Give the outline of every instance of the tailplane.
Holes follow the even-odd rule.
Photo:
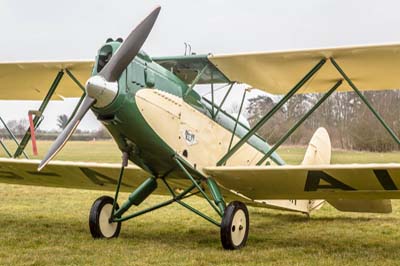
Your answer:
[[[305,156],[302,162],[302,165],[330,164],[331,158],[331,145],[329,136],[325,128],[321,128],[323,127],[317,129],[310,141],[309,145],[306,151]],[[357,212],[380,213],[390,213],[392,210],[391,200],[363,200],[341,199],[336,200],[327,200],[327,202],[340,211],[347,212]],[[320,208],[324,202],[323,200],[313,200],[315,201],[310,201],[309,208],[310,211]]]

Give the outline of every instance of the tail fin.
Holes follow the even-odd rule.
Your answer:
[[[331,144],[330,140],[329,135],[325,128],[319,127],[315,132],[310,141],[303,160],[301,164],[304,165],[330,164],[331,156]]]
[[[307,150],[302,164],[330,164],[330,152],[331,148],[329,136],[327,132],[324,128],[319,128],[314,134],[311,140]],[[302,212],[309,215],[311,211],[320,208],[324,204],[325,200],[296,200],[256,200],[256,202],[264,204],[271,208],[275,208],[279,209]]]
[[[301,164],[305,165],[330,164],[331,156],[331,144],[330,140],[329,135],[325,128],[321,127],[315,131],[310,141],[303,160]],[[317,209],[321,208],[325,201],[323,200],[310,200],[308,206],[310,212]]]
[[[306,151],[302,164],[305,165],[326,164],[330,164],[331,156],[331,145],[328,133],[323,127],[317,129],[312,138]],[[359,200],[339,199],[337,200],[328,200],[327,202],[340,211],[347,212],[358,212],[381,213],[389,213],[392,211],[391,200]],[[310,211],[320,208],[324,202],[323,200],[315,200],[310,202],[308,207]]]

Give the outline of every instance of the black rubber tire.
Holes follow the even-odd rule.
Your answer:
[[[224,249],[231,250],[235,250],[244,247],[247,241],[249,230],[249,225],[250,223],[249,218],[249,214],[246,206],[244,203],[237,201],[232,201],[225,209],[224,215],[221,223],[220,232],[221,242]],[[236,228],[233,225],[233,220],[235,215],[239,210],[243,211],[245,218],[245,225],[243,238],[240,243],[235,244],[232,238],[232,232],[235,232]]]
[[[111,238],[118,237],[121,229],[121,222],[117,222],[117,227],[114,233],[110,236],[106,236],[101,232],[100,223],[100,215],[102,208],[108,204],[113,204],[114,200],[112,197],[106,196],[102,196],[95,200],[90,210],[89,219],[89,226],[92,237],[96,239],[97,238]],[[115,209],[119,209],[118,203]]]

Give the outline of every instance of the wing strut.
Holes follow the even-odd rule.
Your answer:
[[[41,106],[40,106],[38,111],[43,114],[43,113],[60,82],[64,74],[64,70],[60,70],[57,74],[57,75],[52,84],[47,94],[43,100]],[[13,157],[15,158],[19,157],[25,148],[31,137],[30,129],[28,128],[17,149],[15,152]],[[36,128],[40,119],[40,116],[36,116],[33,120],[34,127]]]
[[[220,166],[226,163],[227,160],[252,136],[276,113],[300,88],[316,74],[321,67],[325,64],[326,60],[327,59],[323,58],[302,78],[282,99],[262,118],[260,120],[245,136],[239,140],[239,142],[234,145],[231,150],[230,150],[217,162],[217,166]]]
[[[245,135],[218,161],[217,166],[224,165],[229,158],[253,135],[275,114],[277,110],[281,107],[308,81],[312,78],[319,69],[323,66],[327,59],[322,59],[308,74],[274,106],[249,132]],[[331,56],[329,59],[331,63],[347,82],[352,89],[367,106],[381,124],[392,137],[397,144],[400,145],[400,140],[393,130],[389,126],[380,115],[373,107],[366,97],[364,96],[335,60]],[[290,129],[289,129],[285,135],[281,137],[275,145],[271,149],[267,151],[263,158],[258,161],[257,165],[261,165],[267,158],[271,156],[280,145],[304,122],[342,83],[342,80],[339,80],[300,120]]]
[[[65,71],[71,79],[78,87],[84,91],[84,87],[73,74],[69,69],[65,68],[60,70],[57,74],[45,97],[42,102],[38,110],[39,113],[43,113],[54,94],[62,79]],[[26,156],[24,150],[27,144],[31,138],[31,130],[32,129],[28,128],[20,143],[17,143],[18,146],[15,152],[13,157],[16,158],[23,154]],[[33,118],[33,128],[36,129],[40,124],[42,120],[40,115]],[[70,117],[70,120],[74,114],[77,110],[75,109]],[[84,93],[80,100],[80,102],[84,99],[85,93]]]
[[[203,68],[197,75],[187,90],[184,95],[184,98],[188,96],[191,91],[192,91],[194,87],[199,81],[202,76],[209,67],[209,66],[207,63]]]
[[[375,109],[373,108],[371,104],[367,99],[359,90],[345,73],[335,60],[331,57],[330,60],[333,65],[343,77],[359,97],[367,106],[370,110],[392,137],[398,145],[400,145],[400,141],[396,134],[394,132]]]
[[[230,141],[228,148],[228,152],[230,150],[232,145],[236,130],[240,117],[242,109],[246,95],[247,91],[247,89],[245,89],[243,93],[243,94],[240,107],[238,112],[234,127],[232,133]],[[214,107],[214,104],[213,105]]]
[[[306,120],[324,101],[341,85],[343,81],[339,79],[335,84],[315,105],[293,126],[289,129],[285,135],[281,137],[269,151],[257,162],[257,165],[261,165],[285,140]]]
[[[17,139],[5,122],[0,115],[0,121],[3,125],[6,130],[11,138],[15,143],[18,147],[20,145]],[[3,148],[9,156],[11,158],[12,158],[12,154],[11,153],[4,143],[2,141],[2,144],[1,144]],[[29,158],[25,152],[23,150],[23,154],[26,159],[30,159]]]
[[[216,118],[224,103],[226,99],[230,93],[230,92],[232,88],[235,83],[236,82],[231,82],[233,83],[230,83],[228,90],[222,100],[218,107],[215,108],[217,109],[214,115],[214,118]]]

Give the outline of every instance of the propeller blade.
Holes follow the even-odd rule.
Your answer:
[[[75,115],[72,119],[57,138],[50,148],[43,160],[40,163],[38,167],[38,171],[44,168],[51,159],[61,150],[75,130],[84,116],[95,102],[95,99],[88,96],[86,96],[82,102],[78,110]]]
[[[115,54],[111,58],[110,60],[100,72],[99,75],[105,78],[108,82],[113,82],[118,80],[122,73],[137,54],[141,48],[148,36],[157,18],[161,8],[162,7],[158,6],[132,31],[121,45]]]

